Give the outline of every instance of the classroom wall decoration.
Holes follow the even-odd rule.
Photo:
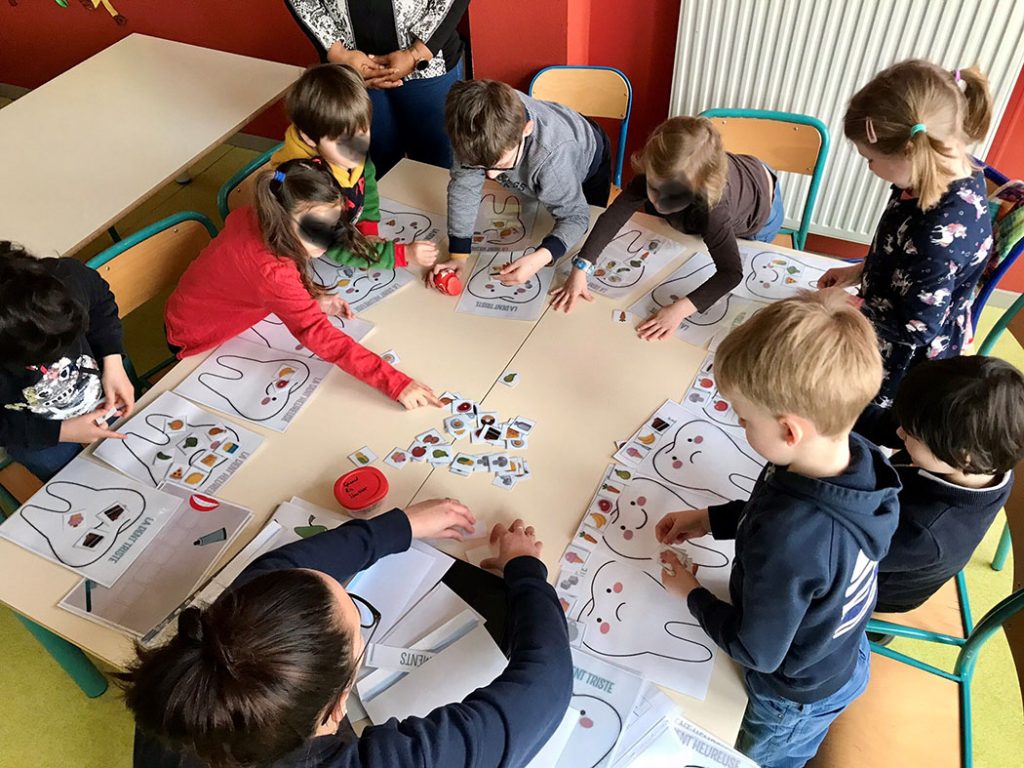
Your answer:
[[[240,334],[237,338],[273,349],[316,359],[321,359],[301,344],[275,314],[271,314]],[[328,318],[332,325],[356,341],[362,341],[375,327],[374,323],[357,317],[349,318],[330,316]]]
[[[250,430],[230,423],[196,406],[172,392],[165,392],[118,429],[127,438],[103,440],[93,455],[130,476],[155,488],[165,481],[210,493],[216,492],[262,443],[263,438]]]
[[[312,260],[313,280],[329,292],[345,300],[357,315],[390,296],[415,279],[413,274],[404,268],[390,269],[377,267],[359,268],[334,264],[321,258]]]
[[[277,431],[284,431],[332,368],[330,364],[317,359],[294,356],[235,338],[221,345],[187,378],[174,389],[178,394],[232,416],[236,416]]]
[[[483,253],[478,256],[471,276],[459,300],[456,311],[483,316],[532,321],[540,317],[547,304],[547,294],[554,276],[554,268],[549,266],[541,269],[527,281],[518,285],[505,285],[498,278],[498,273],[503,267],[536,250],[532,248],[522,251],[499,251],[493,254]]]
[[[429,241],[438,242],[446,236],[446,218],[440,214],[428,212],[382,197],[380,201],[380,211],[379,234],[381,238],[406,244],[416,241]]]
[[[503,188],[495,189],[488,185],[482,199],[472,238],[474,250],[505,250],[526,245],[536,219],[538,208],[536,201],[525,198],[518,193]]]
[[[79,0],[80,4],[87,10],[96,10],[102,6],[108,13],[117,25],[122,26],[127,23],[127,18],[118,12],[110,0]],[[69,5],[69,0],[53,0],[57,5],[66,9]],[[7,0],[11,6],[17,6],[21,0]]]
[[[168,493],[150,488],[101,466],[84,457],[75,459],[24,504],[19,511],[0,526],[0,535],[27,549],[68,568],[106,587],[112,586],[155,538],[178,505],[178,499]]]

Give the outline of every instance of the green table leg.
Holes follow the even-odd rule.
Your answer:
[[[996,553],[991,566],[993,570],[1001,571],[1004,567],[1011,550],[1011,536],[1008,524],[1005,524],[998,544]]]
[[[14,614],[88,697],[93,698],[101,696],[108,689],[108,682],[104,676],[80,649],[62,638],[19,614]]]

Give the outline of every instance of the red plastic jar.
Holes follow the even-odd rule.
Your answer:
[[[455,270],[451,269],[443,269],[434,275],[433,281],[435,286],[443,293],[450,295],[458,295],[462,290],[462,284]]]
[[[386,476],[377,468],[367,466],[357,468],[340,476],[334,484],[334,494],[339,504],[348,516],[358,518],[369,518],[378,510],[389,491],[389,485]]]

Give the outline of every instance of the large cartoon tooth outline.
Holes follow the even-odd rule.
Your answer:
[[[826,270],[821,267],[804,261],[789,254],[773,251],[760,251],[750,257],[744,278],[745,289],[753,296],[770,300],[779,300],[795,295],[799,288],[804,287],[816,288],[820,278]],[[786,273],[796,269],[796,277],[787,277]],[[787,285],[786,280],[793,280]],[[800,285],[805,281],[807,286]]]
[[[677,427],[672,434],[671,439],[655,453],[652,463],[655,473],[670,485],[711,494],[725,501],[748,498],[765,462],[748,453],[732,435],[716,423],[702,419],[690,419]],[[693,438],[684,438],[694,446],[702,446],[694,450],[681,446],[678,452],[676,447],[681,435],[695,430],[698,425],[704,425],[702,431],[709,430],[713,440],[719,441],[723,438],[735,453],[732,458],[745,465],[742,471],[730,471],[725,478],[729,485],[718,485],[722,471],[694,473],[700,477],[688,478],[686,483],[672,477],[664,465],[667,460],[681,465],[672,469],[677,471],[687,464],[696,470],[698,466],[693,458],[706,452],[720,461],[723,453],[710,445],[704,446],[704,435],[697,435]],[[727,444],[719,442],[719,448]]]
[[[482,258],[478,261],[477,268],[471,277],[466,289],[471,296],[483,300],[494,300],[512,304],[525,304],[535,300],[541,295],[542,285],[539,277],[535,275],[521,285],[505,285],[490,274],[494,267],[503,267],[535,251],[537,248],[530,248],[514,258],[512,252],[497,252],[486,259]]]
[[[381,236],[387,239],[406,244],[421,239],[423,235],[431,231],[434,227],[432,219],[425,213],[417,213],[406,211],[392,211],[381,208]]]
[[[682,293],[672,293],[671,284],[688,280],[697,274],[705,270],[715,270],[715,264],[705,264],[690,272],[659,284],[651,291],[651,300],[659,309],[670,306],[690,293],[692,289]],[[726,315],[730,306],[731,294],[728,294],[702,313],[695,313],[687,317],[680,325],[709,326],[720,322]]]
[[[606,701],[594,695],[574,692],[569,708],[580,712],[580,718],[563,751],[563,756],[571,756],[574,768],[595,768],[603,763],[615,747],[621,735],[623,724],[623,717],[613,706]],[[612,727],[601,727],[601,723],[604,719],[608,719]],[[597,735],[607,736],[599,741],[593,737]]]
[[[51,509],[38,503],[30,503],[23,506],[20,514],[25,522],[41,536],[57,560],[70,567],[83,567],[91,565],[103,559],[118,542],[118,537],[143,516],[146,508],[146,498],[134,489],[123,487],[95,488],[77,482],[57,480],[47,484],[43,490],[48,497],[62,503],[65,509]],[[77,509],[85,509],[85,504],[76,504],[74,497],[83,492],[87,496],[110,493],[113,502],[121,505],[128,514],[110,530],[111,523],[102,521],[81,530],[81,539],[88,532],[94,530],[102,531],[106,537],[105,547],[101,550],[73,550],[65,551],[63,547],[56,546],[53,537],[46,531],[55,523],[53,516],[59,518],[58,527],[63,528],[65,518]],[[110,503],[89,506],[97,510],[89,514],[96,519],[100,512],[110,507]]]
[[[304,362],[291,358],[281,358],[262,360],[234,355],[221,355],[214,358],[217,364],[236,375],[232,376],[211,372],[205,372],[199,375],[197,381],[225,402],[233,412],[251,421],[257,422],[266,421],[275,417],[287,407],[291,399],[291,395],[302,388],[310,377],[310,369]],[[260,415],[255,415],[256,404],[237,404],[216,387],[212,386],[210,382],[238,382],[245,378],[246,372],[243,368],[258,370],[262,366],[279,369],[284,365],[296,367],[295,376],[289,381],[286,389],[274,389],[276,383],[272,380],[264,389],[265,399],[258,406],[271,405],[265,400],[280,404],[274,411]],[[242,367],[234,367],[226,361],[242,361],[234,364]]]
[[[629,621],[629,602],[616,597],[611,600],[619,604],[605,616],[604,608],[598,606],[598,595],[602,593],[619,595],[626,592],[624,581],[628,583],[639,582],[639,588],[653,590],[659,599],[637,601],[643,606],[639,611],[649,611],[653,607],[663,607],[667,614],[673,610],[673,602],[663,598],[667,593],[663,585],[655,577],[628,564],[615,560],[608,560],[596,569],[590,583],[590,597],[579,610],[576,619],[588,626],[582,643],[585,648],[601,657],[612,659],[634,658],[642,656],[651,656],[686,664],[704,663],[713,659],[714,655],[707,636],[696,622],[688,622],[665,618],[662,627],[665,634],[679,643],[680,651],[684,648],[690,651],[690,658],[644,649],[638,649],[626,652],[614,652],[609,648],[601,648],[600,637],[612,634],[611,617],[620,625]],[[658,624],[659,618],[652,619],[646,615],[637,618]],[[683,632],[690,632],[696,640],[683,636]],[[651,641],[657,639],[649,633],[644,639]],[[600,609],[602,616],[595,615]]]
[[[397,278],[396,270],[373,267],[361,270],[350,266],[338,266],[320,259],[316,259],[311,263],[316,283],[354,306],[363,302],[373,293],[383,289],[392,284]]]
[[[165,447],[170,445],[172,441],[172,436],[154,424],[151,419],[163,418],[167,419],[180,418],[185,423],[186,429],[179,437],[184,440],[192,431],[216,427],[224,429],[226,433],[221,441],[227,439],[236,443],[240,443],[240,435],[229,425],[225,423],[214,422],[203,424],[191,423],[185,418],[167,414],[153,413],[145,416],[143,420],[146,425],[166,439],[162,443],[133,431],[123,431],[126,437],[122,444],[127,452],[144,468],[150,479],[151,484],[155,487],[165,478],[158,477],[154,474],[150,465],[137,449],[139,443],[146,443],[154,447]],[[194,466],[201,456],[209,452],[209,448],[197,446],[185,463],[189,466]],[[200,484],[195,489],[202,488],[215,475],[211,474]]]
[[[625,242],[622,246],[629,255],[627,264],[620,266],[619,262],[610,256],[603,256],[599,258],[592,277],[597,282],[610,288],[627,288],[636,285],[643,277],[646,270],[646,261],[651,251],[660,247],[660,241],[647,239],[642,231],[638,229],[630,229],[620,233],[609,242],[609,246],[620,241]],[[632,269],[636,279],[624,282],[620,274],[624,271],[629,273]],[[614,270],[614,274],[609,274],[609,270]],[[642,251],[643,255],[638,256]]]
[[[507,193],[499,211],[497,197],[492,191],[482,195],[477,223],[485,225],[475,231],[472,237],[473,246],[500,246],[505,249],[515,245],[527,238],[527,228],[522,218],[523,202],[518,196],[512,193]],[[508,226],[497,227],[498,221]],[[490,211],[486,211],[489,203]],[[506,217],[513,221],[505,221]]]

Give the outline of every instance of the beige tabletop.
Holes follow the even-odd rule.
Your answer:
[[[0,110],[0,147],[4,148],[4,178],[12,182],[0,187],[0,238],[18,241],[39,255],[69,254],[96,236],[161,186],[180,175],[191,163],[233,134],[267,106],[277,100],[302,71],[299,67],[233,54],[133,33]]]
[[[597,298],[566,315],[547,310],[537,322],[501,320],[455,313],[456,300],[414,283],[364,313],[378,325],[364,343],[377,352],[394,349],[402,359],[398,367],[439,391],[451,389],[507,417],[522,415],[538,421],[525,456],[535,476],[509,491],[491,485],[491,474],[462,477],[418,463],[399,471],[377,462],[391,481],[387,506],[404,506],[414,500],[453,495],[472,506],[482,533],[497,521],[509,522],[519,515],[535,526],[544,545],[543,559],[552,571],[578,523],[618,440],[627,438],[664,400],[682,397],[706,351],[674,339],[657,343],[640,342],[631,326],[611,322],[611,309],[628,307],[652,282],[620,301]],[[253,510],[254,520],[232,550],[236,551],[265,523],[278,503],[294,495],[336,509],[331,490],[336,476],[351,468],[347,455],[366,445],[380,457],[395,446],[407,447],[417,433],[440,425],[447,413],[430,408],[409,412],[338,370],[332,372],[284,434],[245,424],[267,438],[259,450],[218,494]],[[79,580],[75,574],[0,539],[0,600],[108,663],[121,667],[131,658],[131,642],[123,635],[57,608],[56,603]],[[736,734],[746,701],[737,667],[720,652],[705,701],[675,695],[687,717],[730,743]],[[405,160],[380,181],[382,195],[427,211],[444,212],[446,171]],[[702,245],[698,240],[680,235],[659,219],[644,217],[643,224],[688,246],[687,254],[662,270],[665,275]],[[197,357],[176,365],[140,405],[178,384],[200,363]],[[507,370],[522,374],[514,390],[495,382]],[[455,445],[473,454],[498,450],[462,440]],[[545,234],[549,219],[540,217],[534,236]],[[460,555],[463,547],[449,544],[446,549]]]

